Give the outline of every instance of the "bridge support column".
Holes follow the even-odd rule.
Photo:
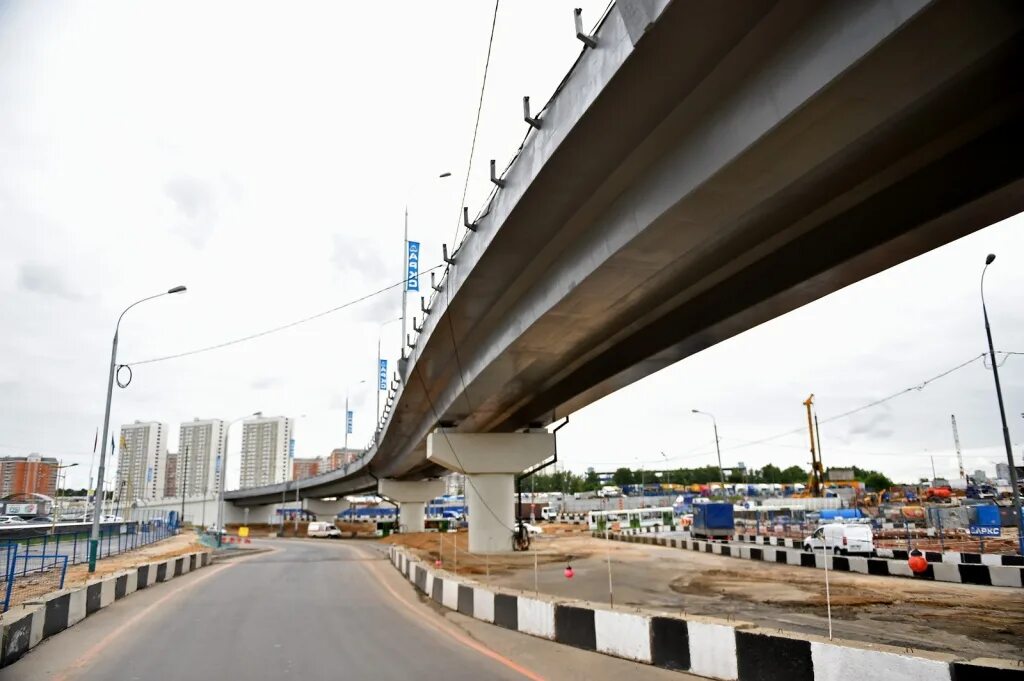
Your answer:
[[[517,474],[554,455],[554,435],[547,432],[469,434],[436,431],[427,437],[427,458],[432,462],[467,476],[466,488],[469,522],[469,551],[475,553],[491,553],[513,550],[511,541],[515,520],[514,480]]]
[[[425,528],[425,504],[435,498],[444,494],[444,480],[404,481],[381,479],[378,483],[378,491],[381,496],[398,503],[399,507],[400,526],[407,532],[423,532]]]

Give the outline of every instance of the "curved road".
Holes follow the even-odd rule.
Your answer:
[[[393,679],[620,679],[624,676],[682,680],[690,677],[567,647],[498,628],[439,609],[421,598],[389,563],[377,545],[323,540],[279,540],[256,542],[270,552],[227,561],[140,592],[101,611],[42,644],[0,675],[7,681],[66,681],[236,679],[246,680]]]

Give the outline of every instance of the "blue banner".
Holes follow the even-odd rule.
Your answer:
[[[349,435],[353,433],[353,411],[347,411],[346,431]]]
[[[387,377],[387,360],[382,358],[379,362],[379,391],[386,391],[388,386]]]
[[[418,273],[419,269],[419,260],[420,242],[408,241],[407,264],[407,272],[406,291],[419,291]]]
[[[289,458],[294,458],[295,454],[295,442],[294,438],[293,438],[289,440]]]

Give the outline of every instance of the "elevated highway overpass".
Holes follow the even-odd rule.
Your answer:
[[[374,488],[377,479],[424,480],[451,468],[484,475],[502,468],[492,439],[474,441],[468,435],[512,433],[546,426],[605,395],[736,334],[1024,209],[1024,6],[1014,1],[868,0],[858,3],[754,0],[746,2],[635,0],[614,5],[541,115],[457,251],[430,304],[376,443],[358,466],[286,486],[306,496],[329,496]],[[281,499],[282,485],[227,493],[235,503],[268,503]],[[552,452],[536,438],[535,458]],[[501,526],[509,516],[486,506]],[[428,441],[446,451],[428,457]]]

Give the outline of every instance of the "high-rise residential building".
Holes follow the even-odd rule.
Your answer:
[[[1010,479],[1010,468],[1008,463],[996,463],[996,478],[1000,480],[1009,481]]]
[[[261,417],[250,418],[243,422],[243,429],[241,455],[240,487],[247,488],[283,482],[290,479],[291,469],[290,463],[294,450],[294,420],[286,417]]]
[[[166,498],[172,498],[178,496],[177,489],[177,466],[178,454],[169,452],[166,457],[166,462],[164,482],[164,491],[163,496]]]
[[[136,421],[132,424],[122,426],[117,469],[117,478],[114,491],[123,494],[123,498],[128,500],[141,499],[155,499],[163,497],[166,466],[168,425],[163,423]]]
[[[58,470],[58,459],[50,457],[42,457],[37,453],[33,453],[26,456],[0,457],[0,496],[5,496],[19,494],[41,494],[47,496],[55,496],[56,490]]]
[[[984,470],[980,469],[977,469],[972,476],[975,482],[982,483],[987,482],[987,476]]]
[[[321,459],[317,458],[294,458],[292,461],[292,480],[299,480],[309,478],[320,474]]]
[[[339,469],[345,464],[350,463],[357,457],[359,450],[351,449],[336,448],[328,455],[323,457],[320,469],[320,473],[328,472]]]
[[[180,425],[176,474],[179,481],[176,491],[176,496],[182,496],[182,489],[187,497],[219,493],[219,472],[226,445],[227,424],[222,419],[197,419]]]

